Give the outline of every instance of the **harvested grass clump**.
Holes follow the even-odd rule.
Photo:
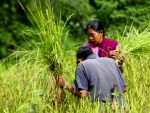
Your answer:
[[[143,30],[140,29],[138,30],[134,28],[133,29],[132,28],[130,32],[125,35],[127,36],[118,36],[118,40],[120,44],[120,49],[122,54],[129,56],[131,55],[135,56],[150,55],[150,26],[149,26]]]

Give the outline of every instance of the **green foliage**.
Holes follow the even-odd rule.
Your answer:
[[[72,15],[70,19],[68,21],[66,27],[67,30],[69,30],[70,36],[76,39],[80,38],[78,39],[82,40],[85,35],[84,34],[84,30],[83,30],[85,26],[90,20],[95,18],[96,14],[93,13],[94,9],[91,5],[90,6],[89,0],[83,0],[85,1],[81,0],[51,0],[52,8],[53,6],[54,13],[56,16],[57,17],[60,13],[62,17],[62,22],[65,22],[70,15]]]
[[[98,0],[47,0],[48,4],[52,6],[55,17],[58,19],[61,14],[61,18],[60,23],[62,24],[66,24],[66,27],[64,28],[65,32],[68,32],[68,37],[71,37],[70,41],[72,41],[71,44],[67,43],[67,45],[73,44],[75,40],[76,41],[82,43],[83,39],[84,41],[86,36],[85,37],[84,29],[85,27],[91,20],[96,19],[100,20],[104,25],[105,29],[105,33],[107,37],[117,38],[117,33],[122,34],[125,28],[128,32],[131,26],[133,26],[137,28],[140,27],[143,22],[148,21],[150,8],[150,1],[132,0]],[[22,9],[18,2],[19,1],[15,1],[3,0],[0,5],[0,15],[2,15],[0,18],[0,27],[1,25],[0,32],[0,40],[1,48],[0,50],[1,54],[0,59],[4,58],[5,57],[9,54],[11,48],[12,51],[13,50],[17,48],[17,47],[13,45],[20,45],[24,48],[30,48],[30,44],[29,46],[24,40],[20,34],[20,32],[32,29],[25,13]],[[36,13],[35,7],[34,5],[34,1],[24,0],[20,0],[21,3],[25,5],[30,7],[33,14]],[[43,1],[39,1],[37,0],[38,4],[43,3]],[[33,23],[37,23],[33,20],[32,21]]]
[[[18,2],[16,1],[2,0],[0,6],[0,27],[0,43],[1,47],[0,52],[0,59],[1,59],[9,55],[11,51],[9,50],[13,50],[17,48],[13,45],[22,45],[23,47],[27,47],[29,46],[25,43],[23,38],[21,38],[20,32],[30,29],[29,28],[28,26],[30,25],[26,15],[24,11],[22,9]],[[29,0],[25,0],[27,1],[23,1],[24,4],[27,4]]]
[[[130,0],[106,0],[83,0],[85,1],[79,0],[74,1],[68,0],[60,0],[54,1],[56,0],[51,0],[51,3],[53,7],[55,15],[57,15],[61,12],[63,22],[72,14],[74,14],[68,22],[66,28],[70,31],[70,35],[74,38],[76,39],[79,38],[79,40],[83,40],[85,36],[84,31],[84,29],[87,23],[89,23],[91,20],[96,19],[100,20],[104,25],[106,33],[106,35],[116,36],[117,32],[121,33],[119,34],[123,33],[125,27],[126,25],[128,30],[129,30],[131,25],[135,26],[136,27],[140,27],[144,19],[147,19],[150,9],[150,3],[149,1],[145,1],[137,0],[136,1]]]
[[[62,39],[64,38],[65,41],[65,34],[63,34],[63,25],[52,15],[54,15],[49,5],[46,1],[42,2],[39,2],[39,3],[35,1],[34,7],[35,7],[36,12],[34,15],[33,12],[28,8],[29,9],[25,12],[29,11],[28,16],[31,22],[35,29],[34,33],[33,31],[24,32],[22,35],[28,41],[32,47],[33,51],[38,52],[40,52],[40,54],[39,58],[41,59],[41,63],[45,63],[50,67],[51,71],[52,71],[57,74],[62,74],[62,65],[63,61],[62,57],[64,57],[65,48]],[[25,8],[22,5],[23,9]],[[44,62],[43,61],[44,58]],[[38,51],[37,50],[38,48]]]
[[[133,22],[133,26],[137,27],[137,28],[141,26],[144,19],[147,19],[150,9],[150,1],[146,1],[136,0],[137,1],[129,0],[124,0],[126,1],[120,0],[107,0],[109,1],[101,0],[95,0],[96,3],[98,8],[97,7],[97,11],[95,13],[99,14],[97,16],[98,19],[104,23],[105,27],[108,31],[110,35],[110,33],[115,36],[116,35],[116,31],[122,33],[126,25],[127,25],[127,29],[129,30],[131,25],[132,25]]]
[[[150,29],[150,27],[148,24],[148,28],[147,26],[144,30],[143,27],[139,28],[140,29],[131,28],[130,32],[126,32],[123,36],[118,35],[118,37],[117,35],[120,45],[121,54],[123,54],[127,56],[131,56],[132,55],[136,57],[143,56],[148,56],[150,55],[149,51],[150,49],[150,31],[149,33]]]
[[[95,102],[93,103],[89,102],[87,98],[82,98],[80,99],[76,98],[67,91],[59,89],[55,83],[54,77],[53,76],[55,72],[63,75],[71,84],[74,79],[75,66],[75,58],[76,46],[71,46],[70,48],[66,48],[67,36],[66,32],[64,32],[64,24],[62,24],[61,18],[56,19],[51,8],[48,4],[48,2],[44,2],[40,4],[35,3],[35,9],[37,12],[33,14],[30,9],[27,11],[31,12],[28,15],[35,29],[27,32],[23,32],[22,36],[26,39],[27,42],[31,45],[32,49],[18,48],[11,56],[15,58],[15,65],[9,64],[0,63],[0,112],[9,113],[65,113],[93,113],[106,112],[105,106],[100,106],[100,102]],[[129,90],[124,96],[126,103],[126,110],[121,109],[120,113],[121,112],[136,113],[150,112],[149,108],[150,106],[150,95],[149,93],[150,79],[149,75],[150,71],[149,45],[150,40],[149,39],[149,21],[145,21],[146,29],[144,26],[142,31],[134,28],[131,28],[130,32],[124,32],[123,36],[118,33],[117,37],[120,44],[120,48],[122,52],[126,58],[124,68],[125,69],[123,74],[128,84]],[[54,64],[54,70],[50,70],[49,67]],[[9,61],[8,57],[2,62]],[[113,112],[109,108],[107,112]]]
[[[58,75],[62,74],[69,75],[74,71],[69,65],[75,65],[74,51],[65,48],[66,39],[66,33],[63,33],[64,25],[59,22],[59,19],[56,19],[51,8],[46,1],[40,4],[39,5],[36,1],[34,5],[37,13],[33,14],[30,9],[24,11],[30,11],[29,18],[35,29],[36,30],[23,32],[22,36],[26,39],[27,43],[31,45],[32,49],[25,49],[20,47],[15,51],[7,58],[0,62],[0,67],[1,71],[0,82],[1,87],[0,88],[0,112],[16,112],[20,113],[25,112],[52,112],[56,112],[64,110],[64,109],[61,110],[56,106],[63,102],[62,95],[66,96],[65,95],[64,91],[60,90],[55,84],[54,75],[58,74]],[[5,68],[4,63],[10,59],[13,58],[15,59],[13,65],[6,71],[4,71]],[[5,96],[10,94],[11,92],[11,96],[7,97]],[[23,8],[24,8],[22,4],[20,4]],[[25,101],[22,103],[23,99]],[[6,89],[9,87],[9,90]]]

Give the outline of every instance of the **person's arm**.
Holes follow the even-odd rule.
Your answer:
[[[78,97],[87,97],[88,93],[88,91],[86,90],[80,89],[82,90],[74,90],[74,89],[71,85],[67,83],[65,79],[61,76],[57,76],[56,78],[55,76],[56,82],[59,86],[64,88],[65,89],[66,89],[74,95]]]
[[[74,89],[71,85],[66,82],[65,85],[67,83],[66,89],[74,95],[78,97],[87,97],[88,93],[88,91],[86,90],[74,90]]]

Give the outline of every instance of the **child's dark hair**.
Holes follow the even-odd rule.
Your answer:
[[[78,58],[86,59],[89,55],[93,53],[92,49],[90,47],[86,46],[82,46],[78,48],[76,56],[78,60]]]

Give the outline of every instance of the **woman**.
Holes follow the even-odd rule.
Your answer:
[[[101,22],[97,21],[98,20],[94,20],[92,21],[87,25],[85,29],[85,33],[87,34],[89,38],[89,42],[86,45],[90,47],[93,51],[96,54],[100,57],[107,57],[115,59],[118,57],[118,62],[119,68],[120,68],[122,72],[123,70],[122,65],[124,61],[124,57],[123,55],[119,55],[119,49],[118,51],[119,46],[117,41],[109,38],[106,38],[104,34],[104,28]]]

